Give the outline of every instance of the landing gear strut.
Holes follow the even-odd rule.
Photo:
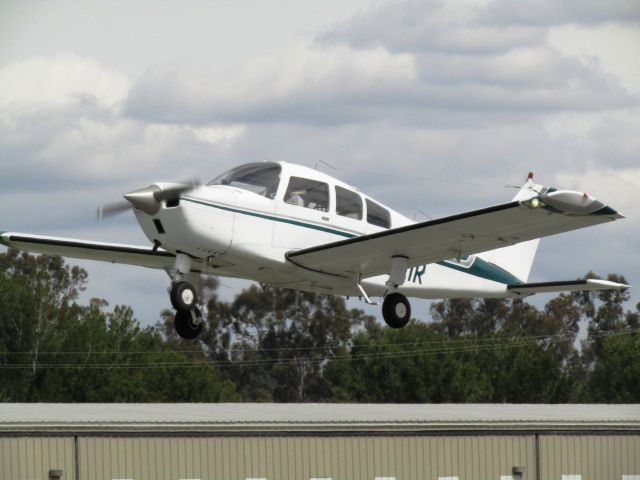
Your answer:
[[[388,326],[392,328],[400,328],[406,325],[410,319],[411,311],[410,304],[405,295],[397,292],[393,292],[386,295],[383,302],[382,311],[384,319]]]

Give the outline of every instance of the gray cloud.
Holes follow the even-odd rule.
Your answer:
[[[594,24],[608,22],[640,22],[640,4],[633,0],[619,0],[608,2],[593,0],[571,0],[559,2],[552,0],[531,0],[514,2],[510,0],[494,0],[484,4],[462,4],[440,0],[407,0],[392,2],[364,11],[349,20],[330,29],[318,38],[319,43],[347,43],[359,48],[382,46],[393,51],[453,53],[475,55],[494,54],[538,44],[545,39],[547,27],[565,24]]]
[[[453,112],[455,123],[473,122],[475,114],[504,116],[503,121],[511,122],[524,113],[528,115],[569,110],[585,111],[621,108],[638,102],[613,77],[602,72],[597,65],[585,65],[548,48],[541,48],[531,51],[522,51],[503,58],[474,59],[468,62],[463,58],[436,56],[418,56],[403,76],[380,83],[363,71],[361,81],[345,86],[349,74],[338,69],[329,77],[310,83],[303,74],[280,88],[263,88],[264,80],[255,78],[244,88],[219,88],[220,79],[214,75],[187,75],[177,67],[171,72],[144,75],[131,91],[125,106],[125,113],[138,120],[193,124],[224,123],[258,123],[279,122],[327,125],[384,120],[435,126]]]
[[[374,46],[382,46],[393,51],[414,52],[434,52],[483,55],[504,52],[514,48],[524,47],[537,44],[544,36],[545,30],[535,27],[509,26],[497,29],[478,20],[486,15],[485,9],[480,6],[461,8],[453,2],[435,1],[411,1],[392,2],[356,15],[348,21],[329,30],[317,39],[320,44],[346,43],[359,48],[368,48]]]
[[[179,65],[150,69],[136,81],[125,102],[125,114],[140,120],[195,124],[220,123],[263,123],[276,122],[324,125],[387,121],[432,127],[453,124],[483,124],[488,121],[513,123],[521,117],[565,111],[600,111],[637,105],[638,99],[625,90],[617,77],[604,71],[598,62],[565,55],[547,43],[547,28],[495,23],[493,5],[461,8],[456,4],[408,1],[388,4],[361,14],[323,34],[313,43],[263,57],[234,72],[189,68]]]
[[[511,26],[515,24],[530,26],[551,26],[568,23],[579,24],[592,24],[608,22],[615,22],[624,23],[631,22],[636,23],[640,22],[640,3],[634,0],[617,0],[604,2],[597,0],[567,0],[558,2],[553,0],[531,0],[515,2],[508,0],[495,0],[488,4],[482,19],[488,22]]]

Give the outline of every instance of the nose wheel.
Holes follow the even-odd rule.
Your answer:
[[[178,309],[174,318],[175,329],[179,336],[184,339],[191,340],[196,338],[203,330],[203,323],[201,311],[196,307],[188,311]]]
[[[410,319],[411,311],[410,304],[405,295],[397,292],[393,292],[385,296],[382,308],[383,317],[388,326],[392,328],[400,328],[406,325]]]
[[[170,292],[170,299],[174,308],[179,311],[188,311],[194,308],[197,302],[197,295],[194,287],[189,283],[185,281],[180,281],[173,285]]]
[[[176,310],[174,319],[175,329],[179,336],[185,339],[190,340],[196,338],[201,332],[203,328],[203,321],[201,312],[196,306],[198,298],[194,287],[189,282],[183,281],[179,281],[172,285],[170,292],[170,299],[173,306]]]

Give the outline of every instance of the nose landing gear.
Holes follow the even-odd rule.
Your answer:
[[[203,327],[203,321],[201,311],[196,307],[195,307],[188,311],[178,309],[174,318],[175,326],[176,331],[180,337],[189,340],[195,339],[202,331]]]
[[[188,311],[195,307],[197,300],[197,295],[193,286],[189,283],[185,281],[180,281],[172,285],[170,293],[170,299],[173,306],[176,310]]]
[[[176,310],[174,321],[176,331],[180,337],[189,340],[196,338],[201,332],[203,328],[203,323],[202,313],[196,305],[197,301],[197,295],[195,289],[189,282],[184,281],[180,281],[172,285],[170,292],[170,299],[173,306]]]
[[[170,291],[170,300],[173,306],[176,310],[174,321],[176,331],[180,337],[190,340],[196,338],[201,332],[203,328],[203,320],[201,311],[196,306],[198,299],[196,291],[192,283],[184,280],[185,276],[189,280],[197,282],[199,274],[191,273],[191,258],[182,253],[176,254],[176,260],[172,276],[173,282]]]

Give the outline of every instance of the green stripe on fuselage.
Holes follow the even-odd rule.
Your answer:
[[[440,265],[485,279],[504,284],[521,284],[522,282],[514,276],[501,268],[478,257],[474,257],[474,260],[470,267],[465,267],[451,261],[446,261],[436,262]]]
[[[281,217],[251,211],[243,210],[203,201],[185,197],[181,197],[182,200],[224,210],[265,219],[312,229],[342,236],[348,238],[352,238],[358,235],[334,229],[315,224],[293,220]]]
[[[519,284],[523,282],[504,270],[480,258],[475,257],[473,263],[468,267],[463,266],[451,261],[443,261],[437,262],[438,265],[453,269],[458,271],[496,282],[506,284]],[[186,197],[181,197],[182,200],[240,214],[261,218],[267,220],[279,222],[316,230],[349,238],[353,238],[357,236],[356,234],[301,221],[293,220],[277,216],[240,209],[209,202]]]

